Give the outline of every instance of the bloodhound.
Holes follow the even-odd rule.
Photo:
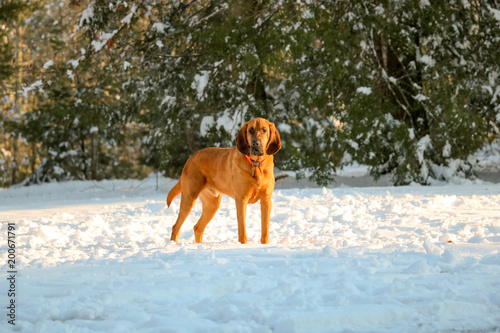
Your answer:
[[[230,148],[205,148],[195,153],[187,160],[178,183],[172,188],[167,197],[167,205],[169,206],[175,197],[182,193],[180,207],[177,220],[172,229],[171,240],[177,242],[182,225],[190,213],[198,197],[201,198],[203,206],[201,218],[194,227],[195,241],[202,242],[204,231],[207,225],[212,219],[220,206],[222,193],[231,197],[236,201],[238,228],[238,239],[242,244],[247,243],[246,224],[245,225],[247,203],[253,204],[260,200],[261,208],[261,244],[267,244],[269,235],[269,225],[271,209],[271,196],[275,186],[274,169],[274,156],[281,148],[281,140],[275,125],[262,118],[256,118],[245,123],[238,133],[236,140],[236,147]]]

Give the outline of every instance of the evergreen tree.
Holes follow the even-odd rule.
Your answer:
[[[277,167],[299,171],[321,184],[330,183],[336,170],[355,162],[370,166],[373,176],[392,174],[396,184],[429,183],[434,179],[473,176],[474,161],[469,157],[483,144],[497,135],[500,120],[498,76],[500,72],[499,43],[500,11],[496,2],[486,0],[433,3],[423,0],[345,2],[339,1],[218,0],[212,1],[95,0],[73,1],[61,31],[54,32],[54,63],[43,70],[43,97],[29,115],[23,135],[33,144],[43,143],[41,168],[44,179],[69,177],[96,179],[141,172],[136,166],[139,161],[170,176],[177,176],[188,157],[198,149],[208,146],[232,146],[235,135],[244,121],[257,116],[266,117],[278,125],[285,148],[277,156]],[[128,154],[120,147],[129,146]]]
[[[26,22],[26,35],[24,43],[30,52],[31,63],[25,80],[32,83],[23,85],[19,90],[19,96],[25,106],[17,114],[18,120],[17,131],[27,146],[31,148],[26,159],[31,161],[31,175],[29,181],[35,183],[42,181],[73,179],[93,179],[135,177],[143,177],[147,171],[136,162],[139,145],[134,125],[128,121],[127,111],[119,101],[121,94],[121,85],[126,78],[118,67],[123,64],[113,64],[107,55],[87,53],[87,49],[91,51],[89,36],[80,34],[78,28],[83,9],[80,3],[67,1],[67,6],[61,6],[61,1],[46,1],[39,4],[39,9],[33,12]],[[103,46],[104,50],[110,53],[112,43]]]
[[[369,88],[358,88],[352,99],[346,102],[347,117],[339,119],[346,124],[353,144],[345,150],[357,161],[372,166],[372,172],[376,176],[386,172],[393,172],[397,184],[405,184],[412,181],[425,184],[433,178],[445,179],[455,175],[472,176],[472,162],[468,157],[482,146],[489,131],[497,125],[486,120],[486,115],[494,113],[495,100],[490,104],[477,102],[491,98],[491,93],[484,87],[493,73],[499,73],[500,59],[494,55],[499,46],[499,23],[494,14],[494,10],[487,1],[430,4],[426,1],[378,1],[370,4],[364,3],[354,8],[351,15],[359,42],[359,51],[356,61],[362,74],[359,78],[359,85]]]
[[[38,3],[31,1],[0,1],[0,186],[9,186],[23,180],[29,172],[30,161],[28,155],[28,148],[19,130],[22,123],[22,116],[26,106],[19,93],[24,83],[24,77],[30,69],[30,64],[25,59],[26,45],[24,41],[26,17],[38,7]]]

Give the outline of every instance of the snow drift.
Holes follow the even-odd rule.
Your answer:
[[[67,182],[0,191],[0,248],[2,275],[0,304],[6,305],[7,222],[16,223],[18,285],[16,326],[9,325],[4,317],[0,323],[0,331],[45,332],[415,332],[500,332],[500,185],[484,184],[432,187],[325,188],[321,189],[276,189],[273,198],[274,203],[270,228],[270,245],[260,245],[260,210],[258,204],[249,206],[247,221],[249,245],[237,244],[236,211],[232,200],[225,197],[216,216],[206,229],[204,244],[195,244],[192,228],[202,213],[198,203],[182,228],[179,245],[168,240],[178,212],[179,198],[166,210],[165,198],[174,181],[163,179],[157,192],[152,178],[144,181]]]

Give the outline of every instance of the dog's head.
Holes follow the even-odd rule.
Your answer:
[[[274,124],[262,118],[255,118],[245,123],[240,130],[236,138],[236,144],[237,148],[242,154],[250,156],[256,156],[273,155],[281,149],[281,142],[279,134]]]

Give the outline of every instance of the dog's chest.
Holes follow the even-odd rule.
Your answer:
[[[268,190],[269,185],[267,181],[265,181],[264,176],[261,172],[254,177],[252,186],[251,187],[251,193],[249,201],[251,204],[255,203],[260,200],[263,196],[265,196]]]
[[[265,194],[266,190],[267,189],[263,189],[260,187],[254,186],[250,197],[249,202],[251,204],[255,203],[260,200],[263,195]]]

